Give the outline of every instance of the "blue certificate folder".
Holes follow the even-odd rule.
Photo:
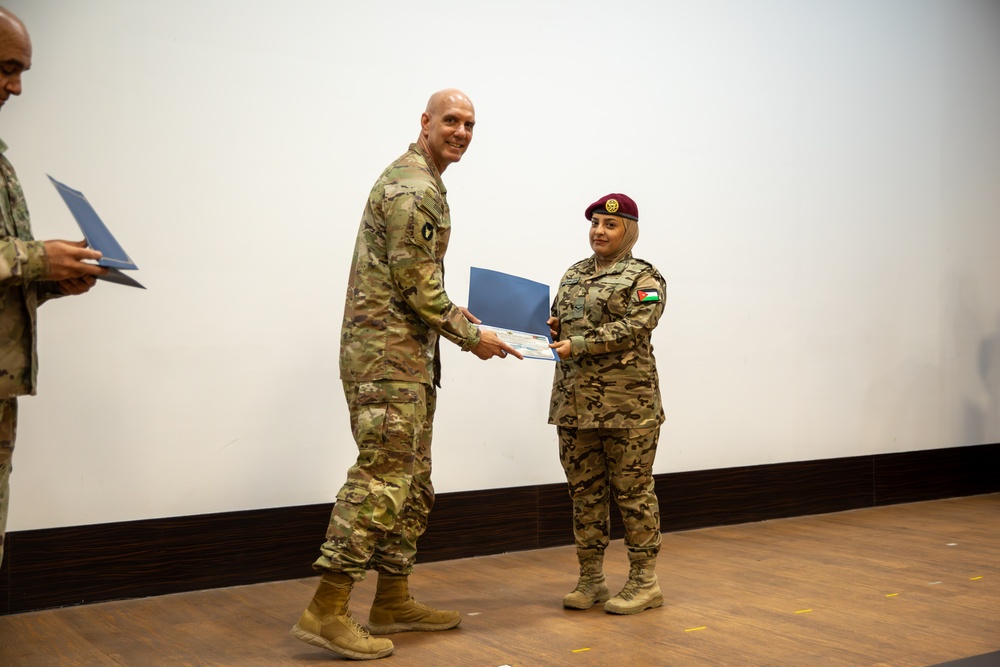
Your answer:
[[[66,204],[81,230],[89,246],[101,252],[103,256],[98,264],[109,269],[109,273],[97,278],[111,282],[141,288],[145,287],[120,271],[125,270],[134,270],[138,268],[106,226],[83,194],[48,176],[50,180]]]
[[[467,309],[487,326],[545,337],[544,351],[538,348],[537,353],[544,354],[544,358],[556,360],[555,352],[547,347],[551,337],[547,321],[550,309],[548,285],[488,269],[472,267],[470,271],[469,303]],[[532,354],[532,358],[540,358],[539,354]]]

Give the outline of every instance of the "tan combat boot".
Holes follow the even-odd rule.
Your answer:
[[[621,592],[606,602],[603,609],[607,612],[617,614],[633,614],[663,605],[663,599],[655,573],[655,558],[650,558],[631,562],[629,578]]]
[[[346,658],[358,660],[376,659],[390,655],[394,649],[393,643],[387,639],[370,637],[369,633],[355,622],[348,609],[348,604],[353,581],[350,575],[342,573],[327,573],[322,576],[316,592],[308,607],[291,631],[292,635],[306,643],[326,649]]]
[[[573,609],[589,609],[597,603],[603,602],[609,599],[610,594],[603,571],[603,554],[599,555],[580,558],[580,576],[575,589],[563,598],[563,607]]]
[[[385,634],[410,631],[432,631],[449,629],[458,626],[462,618],[457,611],[440,611],[416,601],[409,594],[407,576],[379,573],[376,595],[371,607],[367,629],[374,634]]]

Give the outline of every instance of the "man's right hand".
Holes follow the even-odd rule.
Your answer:
[[[107,274],[109,269],[88,263],[83,260],[98,260],[102,258],[102,253],[87,247],[86,241],[79,241],[52,240],[43,242],[48,260],[48,273],[42,278],[46,280],[58,281],[90,275],[96,276]]]
[[[523,360],[523,355],[507,343],[501,340],[494,332],[481,330],[480,342],[470,350],[482,360],[487,360],[495,356],[504,358],[509,354]]]

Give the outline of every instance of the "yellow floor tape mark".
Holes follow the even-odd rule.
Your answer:
[[[707,626],[699,626],[701,627],[690,628],[685,630],[685,632],[699,631],[702,630],[707,629]]]
[[[811,609],[806,609],[797,611],[794,613],[799,614],[811,612],[814,610],[810,608]]]
[[[900,594],[898,593],[892,593],[890,594],[886,594],[886,597],[890,597],[897,596]]]
[[[983,578],[983,576],[977,576],[975,577],[971,577],[970,580],[979,580]]]
[[[590,648],[582,648],[580,649],[575,649],[570,652],[572,652],[576,653],[579,652],[583,652],[591,650]]]

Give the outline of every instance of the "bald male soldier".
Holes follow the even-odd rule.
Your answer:
[[[452,303],[445,291],[443,261],[451,229],[446,190],[440,176],[450,164],[460,161],[473,137],[475,110],[466,94],[452,88],[432,95],[422,116],[419,140],[384,171],[370,192],[355,246],[342,326],[340,366],[353,434],[360,453],[337,497],[321,553],[313,567],[323,573],[316,594],[292,631],[297,638],[350,659],[373,659],[388,656],[395,648],[390,640],[368,635],[410,631],[446,630],[460,624],[459,612],[440,611],[415,601],[408,592],[408,576],[412,573],[418,538],[425,531],[434,496],[431,480],[431,435],[440,375],[438,340],[442,337],[485,360],[494,357],[523,356],[491,332],[477,329],[478,320],[466,310]],[[349,615],[348,602],[353,583],[363,580],[368,567],[380,573],[366,630]]]
[[[100,259],[102,253],[86,248],[86,243],[55,240],[42,242],[33,239],[25,198],[13,167],[5,155],[8,146],[0,139],[0,216],[3,222],[0,231],[0,564],[4,553],[3,545],[9,504],[9,485],[17,422],[17,396],[36,393],[37,364],[36,337],[36,307],[51,297],[86,293],[94,284],[96,275],[104,275],[107,270],[83,261]],[[5,8],[0,7],[0,111],[12,95],[21,95],[21,74],[31,67],[32,48],[29,35],[23,23]]]

